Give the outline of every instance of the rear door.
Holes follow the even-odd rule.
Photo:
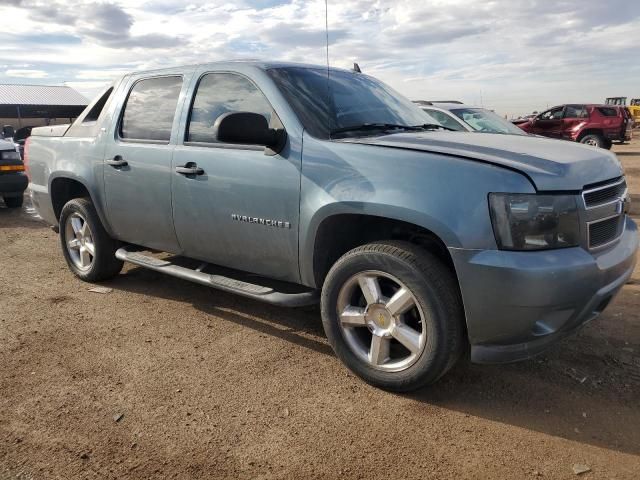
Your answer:
[[[533,123],[532,133],[546,136],[554,138],[561,138],[562,134],[562,123],[564,107],[560,106],[544,112],[537,117]]]
[[[567,105],[564,111],[562,123],[562,137],[566,139],[571,139],[571,131],[579,124],[588,121],[589,117],[587,109],[584,105]]]
[[[109,223],[118,239],[128,242],[170,252],[178,252],[180,248],[173,228],[171,201],[171,161],[174,148],[171,139],[174,123],[177,127],[176,114],[184,85],[186,81],[181,74],[167,75],[134,79],[129,83],[127,96],[122,105],[105,149],[104,168],[104,184]]]
[[[225,144],[216,142],[214,124],[219,116],[228,112],[239,111],[258,113],[265,116],[273,128],[283,128],[280,119],[258,85],[246,76],[231,72],[205,72],[197,83],[186,126],[185,141],[175,149],[172,187],[174,199],[174,222],[177,234],[185,255],[220,265],[291,281],[299,280],[298,261],[298,235],[301,147],[294,139],[289,138],[283,150],[275,155],[258,146]],[[178,172],[179,167],[196,167],[202,169],[201,173],[192,175]]]

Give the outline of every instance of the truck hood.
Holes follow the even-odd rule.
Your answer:
[[[621,165],[614,154],[605,150],[571,142],[540,137],[466,132],[437,132],[402,133],[373,137],[341,140],[345,142],[444,154],[484,162],[518,171],[527,176],[533,183],[537,190],[547,191],[568,190],[579,191],[586,185],[621,176],[623,172]]]

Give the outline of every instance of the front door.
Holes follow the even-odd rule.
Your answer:
[[[173,160],[172,187],[174,199],[174,222],[177,235],[185,255],[212,263],[290,281],[298,281],[298,232],[301,150],[290,139],[279,154],[269,154],[261,147],[217,143],[213,126],[218,116],[231,111],[255,112],[265,116],[272,127],[281,128],[280,120],[261,90],[247,77],[233,73],[213,73],[202,75],[195,92],[183,144],[176,147]],[[188,174],[186,169],[195,169],[199,174]]]
[[[556,107],[541,114],[536,118],[533,124],[532,133],[554,138],[561,138],[562,129],[563,107]]]
[[[164,76],[139,80],[131,86],[121,117],[117,119],[113,139],[109,141],[105,150],[104,167],[104,178],[108,220],[117,238],[127,242],[170,252],[179,252],[179,247],[172,221],[171,194],[172,158],[174,146],[169,143],[183,80],[181,76]]]

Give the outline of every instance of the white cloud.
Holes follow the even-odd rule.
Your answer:
[[[503,113],[518,114],[563,102],[598,102],[611,95],[637,95],[640,64],[631,60],[637,56],[637,33],[640,29],[640,2],[627,0],[559,0],[552,3],[540,0],[496,0],[483,2],[475,0],[329,0],[330,58],[333,66],[350,67],[356,60],[366,73],[375,75],[413,99],[456,98],[472,103],[482,103]],[[0,7],[0,18],[17,18],[21,21],[7,22],[0,34],[0,62],[9,70],[24,70],[25,50],[33,71],[47,72],[47,81],[102,84],[127,71],[232,58],[258,58],[323,64],[325,60],[324,0],[211,0],[79,0],[73,3],[60,0],[21,0]]]
[[[9,69],[4,72],[7,77],[13,77],[33,79],[39,79],[48,77],[48,72],[41,70],[27,70]]]

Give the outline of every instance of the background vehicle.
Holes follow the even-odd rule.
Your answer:
[[[629,111],[634,121],[634,125],[637,127],[640,123],[640,98],[635,98],[633,99],[632,99],[628,108]]]
[[[626,107],[628,111],[636,126],[640,123],[640,98],[635,98],[631,100],[627,108],[627,97],[608,97],[605,102],[606,105],[611,105],[623,107]]]
[[[18,145],[20,154],[21,154],[21,158],[24,158],[24,152],[25,144],[27,139],[30,135],[33,127],[27,126],[28,127],[23,127],[17,130],[12,140]]]
[[[337,356],[360,377],[376,386],[401,392],[434,382],[448,371],[470,344],[472,361],[494,363],[528,358],[597,316],[632,274],[638,242],[637,227],[626,214],[626,187],[621,166],[613,154],[537,137],[442,131],[425,111],[377,80],[362,73],[285,63],[229,62],[127,74],[95,100],[71,126],[33,129],[27,148],[33,203],[44,220],[58,227],[63,255],[74,274],[86,281],[99,281],[119,274],[124,261],[170,275],[278,305],[299,306],[320,301],[324,330]],[[141,252],[147,248],[174,254],[162,259]]]
[[[606,98],[605,103],[606,105],[619,106],[626,106],[627,97],[610,97]]]
[[[527,133],[574,141],[606,149],[610,149],[613,141],[625,141],[631,138],[632,121],[627,110],[623,107],[591,104],[568,104],[554,107],[540,114],[526,122],[516,125]]]
[[[502,118],[489,110],[482,108],[467,106],[459,102],[453,103],[447,103],[441,102],[437,103],[417,101],[416,103],[426,112],[444,126],[451,129],[459,131],[475,131],[485,133],[493,133],[523,135],[523,131],[515,126],[510,122]]]
[[[12,140],[14,133],[12,127],[4,127],[0,139],[0,197],[2,197],[6,206],[10,208],[17,208],[22,206],[23,202],[23,195],[28,185],[28,181],[20,154]]]

